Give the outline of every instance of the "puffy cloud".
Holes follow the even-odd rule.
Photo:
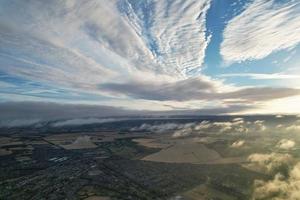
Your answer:
[[[239,141],[234,141],[236,142],[232,143],[231,147],[233,148],[237,148],[242,147],[245,143],[245,141],[243,140],[237,140]]]
[[[295,144],[295,142],[293,140],[283,139],[279,141],[277,145],[278,148],[286,150],[290,150],[290,149],[294,148]]]
[[[299,132],[300,130],[300,125],[294,124],[293,125],[287,126],[286,129],[287,131],[294,132]]]
[[[221,45],[221,54],[226,62],[235,62],[256,59],[260,59],[265,57],[276,51],[284,49],[290,49],[296,46],[300,41],[299,34],[300,36],[300,4],[296,1],[289,1],[279,2],[275,0],[255,0],[249,4],[247,8],[239,15],[230,20],[223,34],[224,39]]]
[[[172,123],[154,124],[149,124],[145,123],[140,126],[136,127],[134,127],[130,130],[135,131],[148,131],[160,133],[171,131],[175,131],[174,132],[172,136],[176,138],[183,137],[187,136],[191,134],[195,126],[195,123]]]
[[[248,133],[250,129],[254,125],[250,122],[245,122],[243,118],[235,118],[231,121],[214,122],[210,125],[215,128],[213,129],[220,133]]]
[[[277,129],[274,131],[276,131],[284,133],[298,133],[300,131],[300,127],[299,120],[293,120],[295,121],[291,121],[288,123],[281,123],[277,125],[276,126]],[[282,118],[283,116],[281,115],[277,115],[276,118]]]
[[[252,124],[254,124],[253,128],[255,129],[253,130],[260,131],[265,131],[267,127],[264,125],[264,121],[262,120],[257,120]]]
[[[291,134],[299,133],[300,129],[300,125],[298,120],[294,121],[290,121],[290,123],[283,123],[276,125],[276,130],[275,128],[274,132],[287,133],[293,133]]]
[[[231,123],[233,122],[215,122],[214,121],[213,126],[218,129],[221,133],[229,131],[233,129],[234,125],[235,122]]]
[[[185,137],[189,136],[196,137],[204,133],[207,134],[244,134],[250,131],[255,131],[253,132],[261,131],[265,130],[264,121],[259,121],[259,123],[256,121],[252,122],[250,121],[246,121],[242,118],[235,118],[229,121],[222,121],[212,122],[205,120],[200,122],[184,123],[173,123],[153,124],[149,124],[145,123],[137,127],[132,128],[131,130],[136,131],[149,131],[162,133],[163,132],[173,131],[172,137],[176,138]],[[232,147],[236,147],[241,146],[246,142],[242,140],[233,144]]]
[[[156,124],[153,125],[145,123],[141,125],[142,126],[132,128],[131,130],[134,131],[147,131],[160,132],[164,132],[166,131],[179,129],[184,127],[185,126],[184,124],[172,123]]]
[[[254,185],[253,199],[258,200],[266,199],[287,200],[295,200],[300,199],[300,162],[299,162],[294,166],[293,166],[287,177],[286,177],[279,173],[275,175],[274,179],[269,181],[255,180]]]
[[[182,129],[181,129],[174,132],[172,136],[172,137],[177,138],[184,137],[188,136],[192,134],[193,130],[191,127],[187,127]]]
[[[280,172],[284,174],[288,171],[291,165],[293,164],[294,160],[291,155],[287,154],[272,153],[270,154],[264,154],[254,153],[256,154],[252,154],[248,157],[249,165],[249,166],[257,169],[258,170],[263,172],[272,174]]]
[[[212,127],[212,123],[211,125],[210,121],[204,120],[203,122],[202,120],[199,124],[194,127],[194,128],[196,131],[209,129],[210,128]]]
[[[195,125],[194,129],[196,134],[197,133],[203,133],[214,132],[219,134],[220,133],[241,134],[252,132],[261,132],[266,130],[266,126],[264,125],[264,121],[258,120],[253,122],[249,121],[246,121],[242,118],[235,118],[230,121],[223,121],[215,122],[203,121],[200,123]]]
[[[176,138],[185,137],[191,135],[195,129],[196,123],[172,123],[154,124],[147,124],[145,123],[140,126],[136,127],[134,127],[130,130],[135,131],[149,131],[158,133],[162,133],[166,132],[173,131],[172,137]]]

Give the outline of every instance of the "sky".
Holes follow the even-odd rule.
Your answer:
[[[148,113],[221,114],[245,114],[300,113],[300,2],[296,0],[123,0],[55,0],[51,1],[29,0],[0,0],[0,108],[5,111],[0,118],[24,116],[40,116],[59,115],[69,109],[70,115],[74,114],[71,110],[76,108],[86,111],[86,117],[96,112],[99,116],[129,113],[142,114]],[[60,112],[52,113],[46,107]]]

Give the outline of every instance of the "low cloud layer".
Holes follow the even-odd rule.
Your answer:
[[[1,121],[0,122],[0,127],[8,127],[6,128],[17,127],[28,126],[36,124],[40,122],[42,120],[38,119],[15,119],[9,120],[5,119]]]
[[[101,117],[133,115],[140,113],[137,111],[132,111],[114,107],[106,106],[86,105],[64,104],[51,103],[33,102],[8,102],[4,103],[0,103],[0,108],[1,112],[0,116],[0,120],[14,120],[18,119],[23,120],[34,119],[47,120],[68,119],[90,117]]]
[[[126,120],[126,118],[106,118],[102,119],[96,118],[84,118],[82,119],[73,119],[65,120],[53,123],[53,124],[50,125],[54,127],[71,126],[84,125],[95,124],[99,124],[111,122],[114,122]]]
[[[223,114],[241,111],[250,108],[247,106],[237,106],[235,105],[222,108],[199,109],[181,110],[183,109],[177,110],[162,111],[134,110],[126,109],[118,107],[94,105],[72,104],[64,104],[40,102],[5,102],[0,104],[0,127],[11,127],[31,125],[41,121],[56,120],[65,120],[61,122],[57,122],[57,125],[63,125],[100,123],[104,121],[113,119],[116,120],[120,120],[120,117],[140,117],[170,115],[202,115]]]
[[[156,132],[160,133],[173,131],[172,137],[177,138],[192,136],[198,136],[204,133],[207,134],[246,134],[250,132],[257,132],[261,133],[267,129],[263,121],[259,121],[259,120],[251,122],[252,121],[246,121],[242,118],[234,118],[233,120],[227,121],[212,122],[205,120],[200,122],[184,123],[176,123],[154,124],[155,125],[149,124],[143,124],[139,127],[135,127],[131,130],[136,131],[142,131],[140,130]],[[232,147],[240,147],[246,142],[242,140],[237,142],[233,144],[232,143]]]

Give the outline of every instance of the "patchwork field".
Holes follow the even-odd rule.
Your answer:
[[[264,121],[264,125],[269,127],[258,131],[256,122],[239,119],[216,123],[207,121],[191,123],[163,123],[155,121],[152,125],[134,121],[111,125],[102,131],[86,131],[86,127],[80,128],[76,127],[70,132],[66,129],[46,131],[42,133],[30,134],[22,134],[18,131],[10,135],[6,134],[0,137],[0,199],[19,200],[19,199],[40,200],[46,195],[49,200],[69,199],[80,200],[214,200],[271,200],[273,194],[270,188],[277,192],[278,200],[284,200],[288,194],[298,194],[300,143],[297,130],[290,132],[290,128],[280,129],[273,128],[272,124]]]
[[[158,152],[147,156],[141,159],[147,161],[161,162],[172,163],[181,163],[202,164],[222,164],[237,163],[241,163],[246,161],[246,157],[234,157],[222,158],[219,153],[214,150],[208,148],[203,144],[198,142],[193,139],[174,139],[170,138],[168,142],[170,144],[167,146],[164,144],[159,145],[159,143],[154,143],[163,149]],[[143,145],[147,147],[149,143],[144,141],[139,144]]]

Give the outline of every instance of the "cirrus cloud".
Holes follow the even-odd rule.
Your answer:
[[[290,49],[296,46],[300,41],[300,5],[298,1],[290,1],[278,2],[274,0],[254,0],[241,14],[230,20],[223,33],[224,40],[221,45],[221,54],[226,62],[229,63],[263,58],[274,52],[284,49]]]

